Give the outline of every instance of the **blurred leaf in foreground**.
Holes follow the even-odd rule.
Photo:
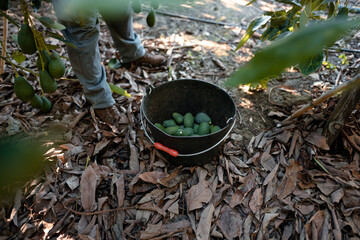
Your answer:
[[[324,48],[332,45],[341,37],[345,35],[351,30],[360,28],[360,18],[357,18],[350,21],[343,19],[335,19],[330,21],[319,23],[315,23],[305,28],[273,42],[268,46],[256,52],[253,58],[246,64],[238,69],[225,83],[225,87],[235,87],[242,84],[252,84],[257,83],[266,78],[274,77],[281,73],[284,69],[306,61]]]
[[[0,199],[11,197],[11,194],[15,191],[17,187],[21,187],[29,180],[36,177],[42,170],[44,166],[44,158],[45,148],[41,146],[41,144],[35,141],[24,140],[24,138],[15,135],[10,137],[8,136],[4,136],[0,137]]]

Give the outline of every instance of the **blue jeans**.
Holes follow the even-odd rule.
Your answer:
[[[67,27],[62,31],[64,38],[77,47],[66,46],[71,65],[73,70],[83,87],[84,95],[90,102],[95,109],[108,107],[114,104],[115,100],[113,99],[111,90],[106,80],[106,73],[104,67],[101,63],[101,59],[98,42],[100,27],[97,10],[95,10],[80,14],[65,15],[62,10],[66,8],[61,6],[62,0],[53,0],[52,2],[59,22]],[[138,36],[133,30],[133,21],[131,7],[128,5],[127,14],[121,14],[116,18],[107,18],[103,16],[108,27],[115,45],[124,63],[125,62],[131,62],[144,56],[145,50]]]

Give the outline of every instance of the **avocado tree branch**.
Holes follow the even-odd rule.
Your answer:
[[[325,93],[317,99],[306,105],[298,110],[290,116],[283,121],[284,122],[291,120],[298,117],[302,115],[310,109],[324,102],[338,93],[339,93],[350,88],[355,86],[360,85],[360,74],[356,76],[351,80],[347,82],[340,85],[334,89],[331,90]]]
[[[31,70],[21,66],[10,61],[5,57],[1,56],[0,57],[1,59],[17,68],[21,69],[30,73],[34,75],[34,76],[38,76],[38,73],[35,72]]]

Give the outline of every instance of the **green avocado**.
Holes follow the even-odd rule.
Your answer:
[[[34,108],[40,109],[43,105],[43,101],[41,97],[39,95],[35,94],[33,98],[30,101],[30,105]]]
[[[40,111],[44,113],[46,113],[50,112],[50,111],[52,107],[52,105],[50,101],[47,97],[43,96],[41,98],[43,102],[43,104],[40,108]]]
[[[201,135],[205,135],[210,133],[210,127],[209,123],[205,122],[204,122],[200,124],[198,130],[197,134]]]
[[[173,135],[177,132],[180,127],[178,126],[174,126],[170,127],[165,128],[165,130],[164,130],[167,134],[172,135]]]
[[[41,53],[41,57],[44,63],[44,70],[48,70],[49,63],[51,59],[50,60],[50,56],[46,50],[42,50]],[[36,65],[39,71],[42,70],[43,70],[41,60],[39,55],[37,59]]]
[[[180,113],[174,112],[172,115],[172,116],[178,125],[179,124],[183,124],[184,118]]]
[[[194,116],[189,112],[185,114],[184,119],[184,126],[186,127],[193,128],[194,124]]]
[[[23,53],[28,54],[34,54],[37,50],[35,41],[33,33],[30,26],[27,24],[23,24],[20,29],[18,33],[18,37],[17,38],[18,44]]]
[[[57,88],[57,84],[54,78],[46,71],[40,70],[39,73],[40,79],[40,83],[41,87],[45,93],[51,93],[55,92]]]
[[[149,27],[153,27],[155,25],[156,19],[155,13],[152,9],[148,14],[146,20],[147,24]]]
[[[170,120],[165,120],[163,123],[163,124],[165,127],[165,128],[169,127],[173,127],[173,126],[177,125],[175,121],[172,119],[168,119]]]
[[[51,58],[48,65],[49,74],[53,77],[55,78],[59,78],[63,76],[65,72],[65,65],[64,63],[56,53],[54,53],[49,57]]]
[[[198,112],[200,113],[197,113],[195,117],[195,121],[199,124],[204,123],[202,122],[206,122],[210,124],[211,124],[211,119],[207,114],[203,112]]]
[[[134,12],[136,13],[140,13],[142,10],[142,4],[140,0],[133,0],[131,6]]]
[[[35,93],[35,92],[32,86],[26,79],[21,76],[19,76],[15,78],[14,83],[14,91],[16,96],[21,100],[25,102],[27,102],[31,100],[34,97]]]

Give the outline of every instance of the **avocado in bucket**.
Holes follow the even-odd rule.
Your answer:
[[[221,144],[232,129],[235,123],[236,109],[234,102],[230,96],[220,87],[202,80],[192,79],[180,79],[164,83],[156,87],[148,87],[141,104],[141,112],[144,117],[140,120],[148,126],[150,132],[144,127],[145,133],[153,143],[158,143],[179,153],[176,157],[163,151],[159,152],[172,164],[186,166],[203,165],[213,160],[217,155],[220,148]],[[190,125],[194,132],[193,136],[173,136],[165,132],[155,125],[155,123],[162,123],[166,120],[171,119],[174,112],[184,114],[184,125],[182,133],[186,127]],[[196,121],[194,115],[200,112],[206,113],[211,119],[211,123],[213,127],[209,124],[209,134],[197,136],[200,126]],[[194,121],[191,126],[191,120],[185,121],[185,114],[191,113]],[[212,128],[218,131],[211,133]],[[182,126],[177,124],[178,130]]]

